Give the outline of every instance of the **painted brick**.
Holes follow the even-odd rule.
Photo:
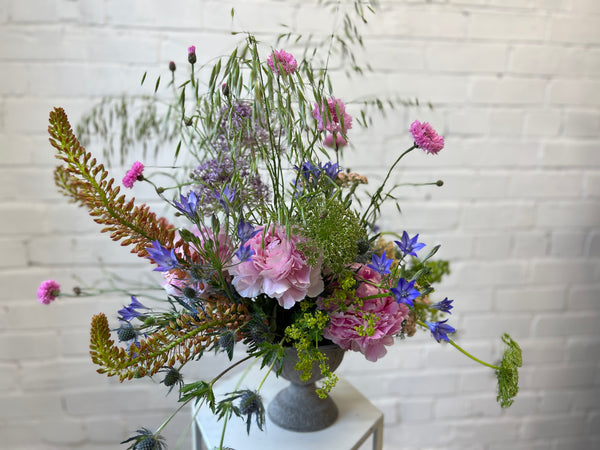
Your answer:
[[[546,88],[545,83],[538,80],[508,78],[504,79],[479,77],[473,81],[471,92],[471,100],[475,103],[497,104],[504,105],[539,105],[544,102]],[[560,85],[556,90],[561,88]],[[583,87],[580,91],[584,91]]]
[[[506,66],[507,52],[507,46],[504,44],[485,44],[475,43],[458,46],[454,43],[440,43],[436,44],[431,44],[427,47],[426,56],[428,67],[432,70],[438,72],[459,72],[463,73],[496,72],[500,72],[504,70]]]
[[[495,309],[499,311],[528,311],[551,310],[561,310],[565,308],[566,302],[566,290],[553,288],[537,288],[535,289],[499,289],[496,294],[494,305]]]
[[[594,142],[566,140],[557,140],[544,144],[543,155],[543,161],[545,165],[550,166],[575,167],[587,167],[587,168],[600,166],[600,152],[597,151],[597,146]]]
[[[544,40],[546,27],[546,18],[532,13],[526,14],[475,13],[469,14],[469,22],[468,33],[471,38],[480,39],[511,40],[517,41],[522,40],[530,41],[532,40]]]
[[[565,135],[571,137],[598,137],[600,134],[600,113],[592,111],[568,111],[566,115]]]
[[[579,313],[541,314],[534,319],[532,325],[533,335],[541,337],[556,336],[589,336],[596,335],[598,330],[597,324],[599,313]]]
[[[528,231],[520,232],[513,233],[514,241],[513,256],[524,258],[547,255],[549,251],[549,243],[550,239],[549,234],[537,231],[535,232]]]
[[[467,229],[521,229],[531,227],[535,222],[535,212],[530,204],[522,203],[516,204],[506,203],[501,205],[488,203],[486,204],[478,204],[466,205],[463,210],[463,214],[461,220],[462,225]]]
[[[550,82],[550,102],[553,104],[566,105],[597,106],[600,102],[600,83],[594,80],[578,79],[561,79]]]
[[[525,418],[523,421],[523,428],[521,432],[524,438],[532,438],[540,436],[550,437],[548,438],[570,436],[581,434],[584,429],[585,423],[581,414],[574,414],[570,417],[566,418],[561,416],[555,417],[539,417]]]
[[[589,286],[574,286],[570,289],[568,299],[568,307],[572,310],[596,310],[600,309],[600,287],[593,285]]]
[[[552,137],[560,134],[562,122],[561,112],[554,110],[551,111],[547,110],[539,110],[535,111],[531,111],[527,116],[524,131],[528,136],[537,136]]]
[[[594,19],[581,17],[573,18],[559,17],[551,18],[550,31],[550,39],[557,42],[580,43],[600,43],[600,31],[598,30],[597,23]]]

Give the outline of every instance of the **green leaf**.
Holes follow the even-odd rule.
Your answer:
[[[519,390],[518,383],[519,379],[518,368],[522,366],[522,352],[519,346],[508,334],[504,334],[501,339],[509,347],[505,350],[500,367],[496,372],[498,383],[498,393],[497,400],[500,404],[502,408],[507,408],[512,405],[513,401]]]
[[[154,93],[156,93],[159,87],[160,83],[161,76],[160,78],[160,75],[157,79],[155,86]]]
[[[144,73],[141,80],[141,84],[142,86],[145,80],[147,75],[147,72],[144,72]]]

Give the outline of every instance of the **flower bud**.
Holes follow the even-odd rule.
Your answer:
[[[195,46],[190,46],[188,49],[188,60],[191,65],[195,64],[197,59],[196,60]]]
[[[176,70],[176,65],[174,61],[170,61],[169,64],[169,69],[172,73],[173,72]]]

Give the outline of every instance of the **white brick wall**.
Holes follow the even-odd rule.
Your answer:
[[[370,364],[358,355],[348,355],[340,371],[386,412],[385,449],[590,449],[600,447],[600,81],[600,2],[593,0],[387,0],[364,34],[374,72],[360,82],[339,77],[336,90],[345,101],[355,95],[393,93],[435,103],[435,109],[417,108],[398,111],[366,131],[351,130],[358,147],[347,154],[353,168],[364,167],[377,178],[408,140],[405,130],[414,118],[431,121],[446,137],[447,147],[437,157],[413,154],[395,178],[404,182],[446,180],[443,188],[406,189],[401,217],[390,208],[385,225],[420,233],[427,242],[443,244],[439,256],[451,260],[453,272],[439,291],[457,302],[453,323],[461,330],[457,340],[487,360],[501,356],[498,334],[505,331],[520,339],[525,356],[520,395],[511,409],[502,412],[495,403],[493,375],[424,335],[398,343],[380,363]],[[135,428],[158,426],[176,402],[151,383],[119,384],[95,373],[87,354],[87,325],[94,311],[114,312],[124,299],[80,299],[42,307],[34,299],[39,280],[54,277],[67,289],[74,287],[73,273],[91,281],[99,275],[98,258],[134,277],[140,273],[133,257],[97,232],[97,226],[56,193],[52,180],[53,154],[46,137],[48,111],[54,106],[63,106],[74,121],[104,95],[140,93],[139,80],[145,69],[154,77],[173,59],[184,68],[187,46],[196,44],[200,60],[227,51],[236,38],[231,36],[230,6],[236,5],[235,28],[256,31],[267,43],[282,21],[302,32],[328,32],[332,19],[304,1],[262,0],[226,1],[1,0],[0,5],[0,401],[0,447],[9,449],[112,449]],[[167,433],[173,446],[188,420],[184,413]]]

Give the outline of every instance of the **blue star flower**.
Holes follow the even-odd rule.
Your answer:
[[[332,180],[335,180],[337,176],[341,171],[339,167],[338,163],[326,162],[321,168],[321,173],[325,174],[328,177]]]
[[[314,184],[318,179],[320,175],[320,168],[309,161],[302,163],[300,168],[296,166],[294,168],[308,181]]]
[[[437,310],[451,314],[450,310],[454,307],[453,306],[452,304],[453,300],[448,300],[447,296],[445,299],[435,304],[431,305],[431,308],[437,309]]]
[[[146,250],[148,254],[148,258],[153,260],[158,266],[154,271],[159,271],[163,272],[179,267],[179,265],[174,249],[169,249],[161,245],[159,241],[155,240],[156,241],[152,241],[152,247],[147,247]]]
[[[174,206],[182,213],[192,220],[196,217],[196,213],[198,202],[198,197],[194,191],[190,191],[185,197],[182,193],[180,197],[181,203],[174,201]]]
[[[414,288],[415,280],[408,281],[403,278],[399,278],[396,288],[391,288],[390,290],[394,295],[398,303],[403,303],[413,308],[413,300],[421,295],[418,290]]]
[[[425,243],[418,243],[418,233],[412,238],[410,238],[407,232],[403,230],[403,234],[401,240],[402,241],[395,241],[395,242],[404,256],[408,255],[417,256],[417,251],[425,247]]]
[[[255,252],[251,247],[250,245],[245,245],[247,246],[240,246],[240,247],[235,253],[235,254],[241,262],[245,262],[250,260],[252,256]]]
[[[237,228],[237,235],[243,244],[244,243],[253,237],[260,232],[260,229],[256,229],[254,226],[247,222],[244,222],[243,218],[241,218]]]
[[[145,306],[140,302],[139,302],[135,296],[131,296],[131,303],[127,306],[123,307],[122,309],[118,311],[119,315],[119,320],[128,322],[137,317],[143,314],[136,310],[141,309],[149,309]]]
[[[229,213],[229,205],[233,203],[235,196],[236,190],[234,189],[230,190],[229,186],[225,186],[222,192],[215,190],[214,193],[214,198],[217,199],[227,214]]]
[[[447,334],[450,333],[454,333],[456,330],[451,326],[446,324],[447,320],[432,323],[425,320],[425,323],[430,330],[434,339],[439,342],[441,340],[449,341]]]
[[[390,268],[392,260],[386,258],[386,252],[385,250],[379,258],[376,254],[372,254],[372,263],[367,265],[367,267],[371,268],[381,274],[390,274]]]

